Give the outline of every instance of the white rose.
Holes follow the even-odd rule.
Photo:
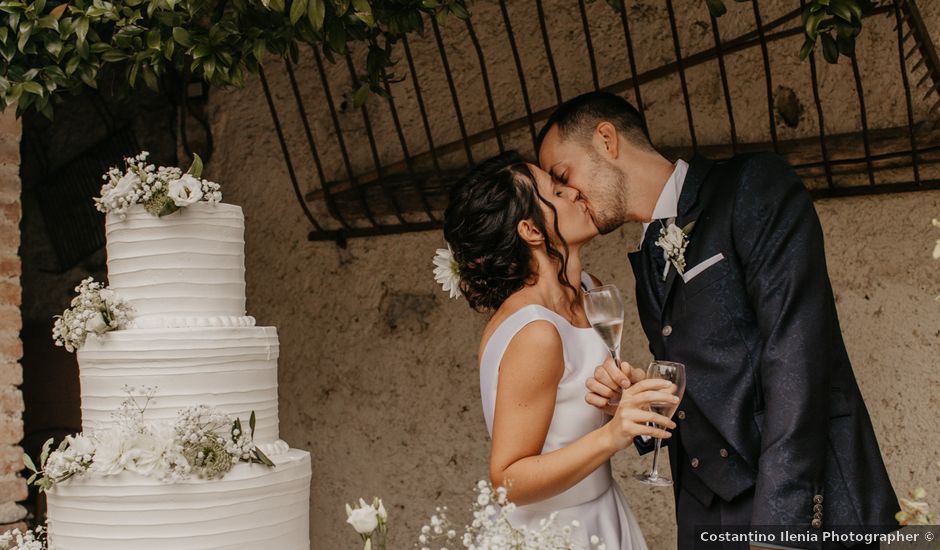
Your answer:
[[[351,510],[347,522],[360,534],[367,535],[373,532],[378,525],[378,520],[377,511],[371,506],[367,505],[362,507]]]
[[[84,327],[85,331],[93,333],[100,334],[108,328],[108,325],[101,312],[96,312],[95,314],[86,320]]]
[[[127,458],[125,455],[127,448],[128,434],[122,430],[116,429],[112,429],[99,434],[95,434],[96,451],[92,468],[92,470],[103,475],[114,475],[119,473],[125,469]]]
[[[176,206],[181,207],[188,206],[197,202],[203,198],[202,186],[202,182],[198,179],[188,174],[185,174],[177,180],[170,181],[167,185],[167,194],[174,202]]]
[[[67,436],[68,444],[68,448],[74,451],[79,457],[83,457],[87,455],[93,455],[95,452],[95,446],[91,439],[83,435],[79,434],[74,436]]]

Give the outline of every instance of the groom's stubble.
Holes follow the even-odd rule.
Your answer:
[[[594,222],[600,234],[610,233],[625,223],[628,210],[627,188],[628,182],[627,176],[622,169],[610,162],[597,152],[590,151],[592,190],[587,197]]]

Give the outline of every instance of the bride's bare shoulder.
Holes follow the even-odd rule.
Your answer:
[[[493,314],[487,322],[484,328],[479,347],[478,357],[481,357],[487,343],[501,323],[517,312],[525,307],[533,305],[533,302],[524,300],[514,295],[506,299],[501,305]]]

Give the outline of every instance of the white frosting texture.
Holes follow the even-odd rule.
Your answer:
[[[124,217],[111,213],[106,216],[107,259],[109,286],[132,305],[137,327],[172,326],[193,326],[188,324],[164,324],[163,318],[175,319],[216,317],[225,318],[239,318],[245,315],[244,219],[241,208],[234,205],[199,202],[162,217],[154,217],[140,205],[135,205],[127,211]]]
[[[261,548],[284,550],[309,550],[309,501],[311,466],[309,453],[293,449],[274,458],[275,469],[255,464],[238,464],[223,479],[210,481],[195,479],[169,484],[128,472],[112,476],[93,475],[72,479],[57,485],[48,495],[49,530],[50,542],[59,550],[247,550]]]
[[[253,410],[256,416],[255,441],[260,444],[278,441],[277,358],[280,350],[275,327],[198,327],[184,329],[132,329],[109,332],[100,337],[89,337],[79,352],[83,432],[105,427],[114,421],[113,413],[128,396],[123,387],[155,387],[157,393],[146,406],[145,421],[174,421],[182,408],[206,404],[240,419],[246,425]]]

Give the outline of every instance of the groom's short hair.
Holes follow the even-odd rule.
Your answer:
[[[552,127],[558,126],[561,139],[572,138],[589,141],[598,125],[604,121],[609,122],[634,145],[643,148],[653,149],[643,117],[633,105],[621,96],[607,92],[595,91],[583,94],[564,102],[551,115],[537,136],[536,145],[536,154],[540,149],[545,137]]]

